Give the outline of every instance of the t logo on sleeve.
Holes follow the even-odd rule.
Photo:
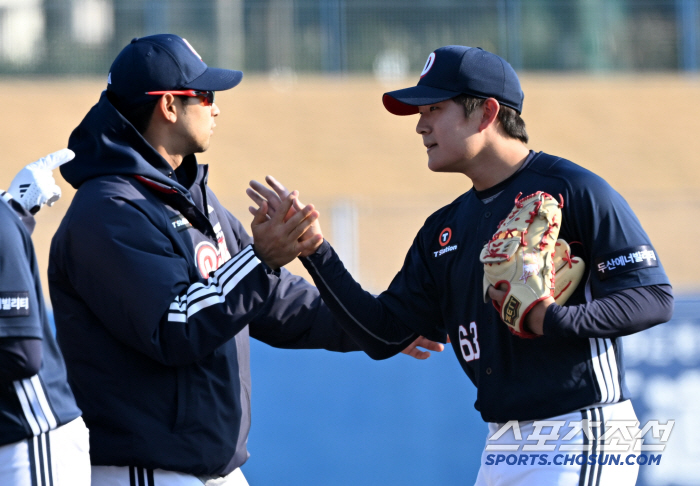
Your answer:
[[[0,317],[7,317],[28,316],[30,315],[29,306],[29,295],[28,291],[6,291],[4,292],[0,292]]]

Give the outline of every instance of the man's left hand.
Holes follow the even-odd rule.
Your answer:
[[[444,345],[440,343],[432,341],[422,336],[419,336],[406,348],[401,352],[419,360],[426,360],[430,355],[430,351],[440,352],[444,350]],[[420,347],[429,351],[424,351],[417,348]]]

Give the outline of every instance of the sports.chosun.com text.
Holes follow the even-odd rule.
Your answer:
[[[661,454],[645,454],[558,454],[554,455],[546,454],[488,454],[486,457],[485,465],[531,465],[529,466],[537,465],[541,466],[548,465],[582,465],[586,464],[591,465],[660,465],[661,459]]]

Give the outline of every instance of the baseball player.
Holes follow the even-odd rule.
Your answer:
[[[625,383],[622,347],[619,338],[669,320],[673,309],[672,289],[655,250],[627,202],[600,177],[566,159],[525,148],[528,138],[522,117],[523,95],[516,73],[505,60],[479,48],[446,45],[430,54],[417,86],[384,94],[382,103],[394,115],[418,115],[416,129],[427,150],[429,168],[435,172],[451,172],[466,175],[474,186],[450,204],[432,214],[417,234],[403,266],[386,291],[376,297],[362,290],[345,269],[328,242],[324,241],[312,255],[302,259],[329,307],[356,341],[379,350],[405,342],[417,333],[443,343],[448,336],[461,367],[477,388],[476,408],[490,427],[476,485],[634,485],[639,466],[612,464],[602,444],[611,423],[632,424],[623,437],[629,442],[637,422]],[[552,251],[568,242],[574,254],[564,252],[559,261],[585,265],[585,274],[564,305],[556,304],[553,285],[527,303],[513,299],[515,286],[535,280],[544,247]],[[510,227],[500,232],[501,225],[529,223],[537,219],[549,222],[518,271],[507,278],[483,281],[496,270],[486,257],[499,255],[510,237],[523,244],[527,239],[527,228]],[[274,210],[288,191],[270,177],[271,190],[253,181],[249,195]],[[304,238],[321,234],[318,220]],[[551,267],[553,253],[547,253],[542,266]],[[550,272],[548,279],[539,278],[548,286],[554,283]],[[555,431],[552,423],[566,424]]]
[[[309,205],[284,222],[259,210],[251,225],[254,237],[266,232],[266,243],[254,243],[237,218],[227,211],[207,185],[208,166],[198,164],[195,155],[208,149],[219,111],[213,92],[234,88],[241,80],[242,72],[208,67],[189,43],[176,35],[161,34],[135,39],[121,51],[110,68],[107,89],[69,138],[69,147],[76,153],[75,159],[61,168],[63,177],[78,190],[51,244],[48,283],[54,307],[58,339],[65,356],[69,379],[90,432],[93,485],[247,485],[239,467],[246,461],[250,413],[249,335],[278,348],[323,348],[335,351],[352,351],[360,348],[339,326],[313,286],[279,267],[316,245],[315,236],[299,244],[299,238],[319,214]],[[295,198],[294,193],[283,202],[289,209]],[[395,355],[393,349],[374,357]]]
[[[52,170],[73,157],[71,150],[64,149],[30,164],[21,170],[13,180],[7,192],[0,191],[0,324],[0,475],[0,484],[19,486],[90,486],[90,470],[88,433],[66,378],[65,366],[52,332],[43,299],[40,277],[30,235],[34,228],[34,214],[45,204],[51,205],[62,195],[52,176]]]

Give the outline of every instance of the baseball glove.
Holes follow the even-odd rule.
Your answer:
[[[492,302],[503,321],[513,333],[521,337],[533,338],[537,336],[525,329],[525,316],[539,302],[554,294],[555,280],[553,257],[555,253],[557,238],[560,230],[562,201],[558,202],[549,194],[539,191],[521,199],[521,193],[516,197],[514,208],[500,224],[497,231],[483,249],[480,255],[480,260],[484,265],[484,296],[490,284],[497,288],[502,284],[506,284],[507,292],[503,302]]]
[[[585,263],[581,258],[572,256],[569,245],[564,239],[558,239],[555,245],[555,249],[553,257],[553,262],[555,274],[555,286],[553,296],[556,304],[563,305],[568,299],[577,287],[583,277],[585,269]]]

